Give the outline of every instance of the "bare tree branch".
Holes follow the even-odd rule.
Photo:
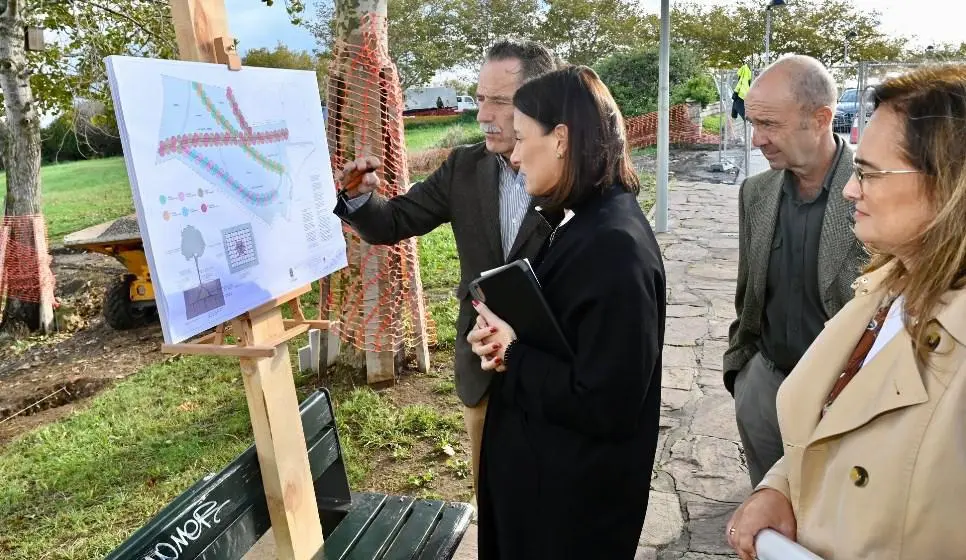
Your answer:
[[[97,3],[91,0],[72,0],[76,3],[83,3],[126,20],[132,23],[142,31],[159,42],[165,44],[170,47],[174,46],[168,39],[158,35],[146,27],[138,20],[128,15]]]

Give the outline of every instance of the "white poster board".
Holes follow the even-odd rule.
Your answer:
[[[180,342],[346,266],[346,249],[340,220],[333,214],[336,196],[315,72],[248,67],[232,72],[225,65],[110,56],[106,64],[136,210],[166,344]]]

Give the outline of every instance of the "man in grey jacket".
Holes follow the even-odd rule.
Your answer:
[[[746,97],[745,112],[754,129],[753,141],[768,161],[771,169],[743,181],[739,197],[739,269],[735,302],[737,318],[731,326],[723,366],[725,387],[735,396],[737,422],[753,487],[784,453],[774,401],[780,385],[830,318],[852,297],[852,285],[869,255],[851,231],[851,206],[841,194],[853,171],[853,153],[831,129],[837,94],[834,80],[821,62],[806,56],[787,56],[774,63],[756,79]]]
[[[539,204],[524,190],[524,177],[508,162],[515,145],[512,97],[523,82],[556,69],[556,58],[548,49],[534,42],[505,40],[492,45],[480,71],[477,93],[479,109],[477,119],[485,135],[485,143],[455,148],[444,163],[427,179],[412,186],[407,193],[388,200],[373,192],[379,185],[377,171],[381,164],[375,157],[348,163],[341,176],[359,169],[369,169],[360,186],[340,197],[335,212],[369,244],[390,245],[413,236],[425,235],[445,222],[452,225],[460,261],[461,277],[457,291],[460,307],[457,323],[455,375],[456,390],[464,405],[464,419],[470,439],[475,488],[478,479],[479,457],[488,391],[493,373],[481,371],[479,357],[472,353],[466,338],[476,316],[468,292],[468,284],[482,272],[516,259],[535,256],[554,227],[535,207]]]

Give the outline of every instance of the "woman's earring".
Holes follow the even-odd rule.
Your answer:
[[[563,159],[563,153],[559,152],[556,155],[557,159]]]

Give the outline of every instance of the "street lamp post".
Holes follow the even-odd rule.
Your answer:
[[[844,51],[843,62],[848,64],[849,60],[849,43],[857,38],[857,33],[854,31],[850,31],[845,34]]]
[[[657,146],[657,167],[655,213],[655,230],[660,234],[668,231],[669,148],[669,68],[670,46],[670,0],[661,0],[661,15],[659,61],[659,84]]]
[[[771,31],[772,12],[771,11],[773,7],[784,7],[786,4],[785,0],[770,0],[766,8],[766,19],[765,42],[765,65],[770,64],[770,53]]]

